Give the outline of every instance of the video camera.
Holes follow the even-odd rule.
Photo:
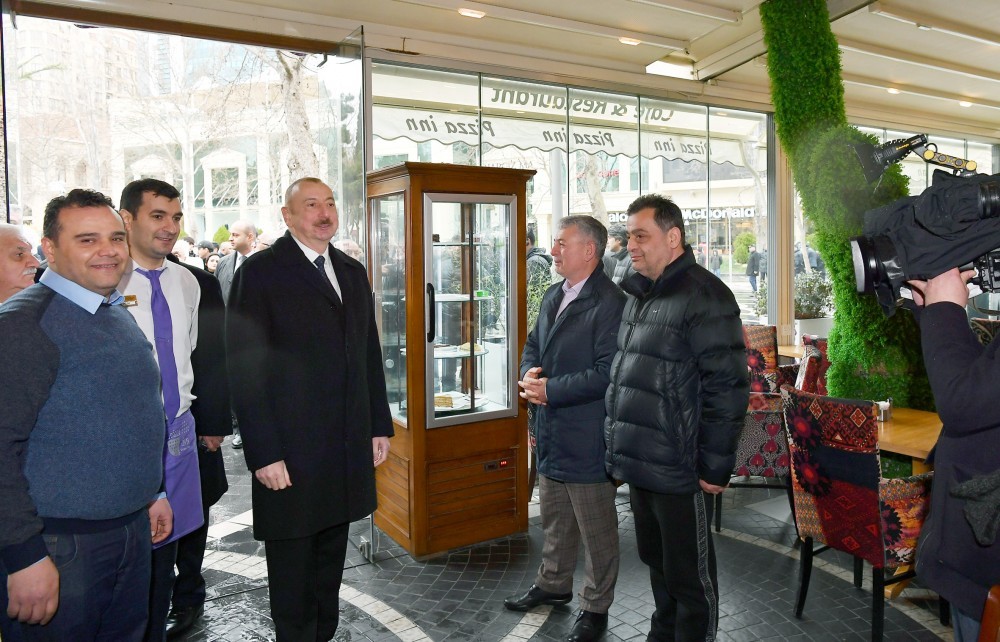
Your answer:
[[[875,294],[885,315],[892,316],[909,292],[906,282],[911,279],[925,280],[957,267],[974,268],[977,273],[970,282],[970,292],[975,285],[983,292],[1000,291],[1000,175],[975,174],[976,162],[940,153],[922,134],[910,138],[890,141],[876,147],[868,143],[856,145],[855,150],[868,182],[878,179],[886,168],[912,152],[918,153],[926,162],[950,168],[954,174],[939,169],[934,172],[931,185],[918,196],[909,196],[864,214],[863,236],[850,239],[857,292]]]

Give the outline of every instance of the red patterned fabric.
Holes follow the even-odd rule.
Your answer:
[[[819,370],[816,381],[816,394],[828,395],[827,380],[827,372],[830,366],[828,355],[828,340],[814,335],[802,335],[803,353],[803,359],[809,356],[814,356],[818,358],[819,362]]]
[[[799,390],[812,393],[817,393],[818,378],[820,367],[820,360],[813,354],[803,357],[796,369],[796,376],[793,387]]]
[[[785,386],[782,391],[789,444],[796,518],[800,537],[807,537],[866,560],[877,568],[892,568],[912,562],[917,538],[927,510],[930,474],[897,480],[882,480],[878,449],[877,407],[873,402],[832,398],[804,392]]]
[[[737,448],[734,474],[741,476],[784,477],[789,475],[789,456],[783,416],[782,397],[778,394],[752,394]]]
[[[913,563],[919,534],[929,508],[931,477],[930,473],[911,477],[883,480],[880,484],[880,505],[885,549],[885,568],[895,568]]]
[[[785,382],[778,370],[777,355],[777,337],[776,326],[750,325],[743,325],[743,332],[750,380],[751,392],[768,392],[777,393],[781,384]]]
[[[743,325],[743,334],[748,357],[748,367],[753,371],[773,370],[777,368],[777,331],[776,326],[752,325]]]

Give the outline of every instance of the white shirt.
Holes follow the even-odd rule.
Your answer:
[[[562,284],[562,288],[564,295],[555,317],[557,319],[571,302],[577,298],[590,275],[580,281],[575,285],[571,287],[568,284],[568,280],[564,280]]]
[[[314,262],[317,257],[322,255],[325,259],[324,264],[324,270],[328,279],[334,288],[338,296],[343,300],[341,289],[329,255],[329,243],[326,250],[321,254],[310,248],[302,243],[292,234],[293,239],[303,252],[310,262]]]
[[[197,344],[198,307],[200,302],[201,290],[194,275],[180,265],[165,260],[160,278],[161,287],[171,312],[174,352],[174,357],[177,369],[180,402],[178,416],[189,410],[194,397],[192,390],[194,378],[191,362],[191,355]],[[149,278],[135,272],[138,265],[132,260],[130,265],[118,287],[119,291],[125,296],[125,306],[136,320],[139,327],[153,346],[154,355],[157,359],[151,306],[152,288]]]

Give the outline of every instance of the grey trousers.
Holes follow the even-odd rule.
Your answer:
[[[616,488],[610,481],[590,484],[564,483],[539,475],[540,508],[544,540],[541,563],[535,582],[538,587],[549,592],[563,593],[572,592],[574,575],[581,539],[584,547],[585,571],[584,584],[579,594],[581,609],[601,614],[607,613],[613,601],[619,566],[619,549],[618,518],[615,503]]]

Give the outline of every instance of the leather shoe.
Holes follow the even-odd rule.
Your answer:
[[[567,639],[567,642],[593,642],[599,639],[607,629],[608,619],[608,614],[600,614],[584,610],[581,610],[573,627]]]
[[[176,639],[193,626],[193,624],[204,614],[204,606],[200,605],[186,608],[172,608],[168,615],[166,622],[166,636],[168,640]]]
[[[562,605],[571,601],[573,596],[572,592],[564,593],[552,593],[544,590],[533,584],[524,595],[520,597],[513,596],[505,599],[504,604],[507,609],[514,611],[527,611],[539,605]]]

